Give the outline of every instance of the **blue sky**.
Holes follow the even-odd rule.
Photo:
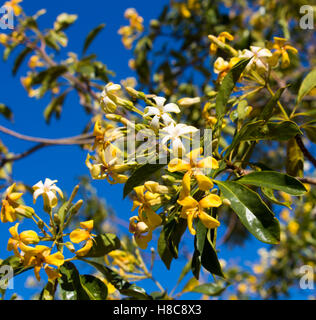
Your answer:
[[[126,8],[134,7],[144,19],[146,26],[151,18],[156,18],[168,0],[152,1],[139,0],[129,1],[103,1],[92,0],[88,2],[70,0],[66,1],[57,0],[43,2],[28,0],[22,4],[27,14],[33,14],[41,8],[47,9],[47,14],[40,18],[40,27],[51,27],[57,15],[63,12],[76,14],[80,17],[76,22],[67,32],[69,39],[68,51],[81,52],[84,39],[89,31],[101,23],[106,23],[105,29],[95,40],[89,52],[98,53],[98,59],[106,63],[108,67],[116,73],[116,77],[111,80],[118,81],[134,74],[128,67],[128,61],[131,57],[131,52],[125,50],[117,33],[119,27],[126,24],[123,14]],[[74,95],[67,99],[62,115],[61,120],[52,119],[50,125],[46,124],[43,115],[43,111],[49,100],[45,98],[40,100],[30,99],[20,83],[19,78],[25,75],[27,68],[23,65],[15,78],[11,76],[12,64],[16,55],[14,53],[7,63],[0,62],[1,73],[0,84],[0,103],[5,103],[11,108],[14,114],[14,124],[0,118],[0,124],[27,135],[51,138],[58,138],[77,135],[81,133],[88,118],[82,109]],[[47,177],[58,180],[58,185],[69,194],[76,183],[78,176],[89,173],[84,163],[87,154],[77,147],[67,146],[45,148],[14,164],[14,180],[23,181],[27,184],[32,185]],[[106,199],[108,205],[112,207],[120,218],[127,221],[130,216],[131,201],[122,199],[122,186],[118,185],[111,186],[104,181],[94,181],[93,185],[98,189],[98,194]],[[236,262],[253,260],[257,255],[257,249],[263,245],[252,238],[247,243],[246,248],[238,248],[231,250],[223,247],[219,257],[227,259],[231,257]],[[171,291],[176,281],[175,274],[179,274],[184,261],[177,261],[173,262],[171,271],[167,271],[163,264],[158,261],[154,270],[162,284]],[[32,147],[31,143],[19,140],[0,133],[0,137],[16,154]],[[0,224],[0,255],[2,259],[10,255],[6,250],[8,235],[8,225]],[[24,283],[30,272],[15,279],[15,288],[22,297],[28,298],[36,291],[29,289],[24,289]],[[186,233],[186,243],[193,243],[193,238]],[[153,288],[148,281],[143,284],[150,292]],[[196,299],[197,295],[190,294],[183,297],[189,299]],[[32,199],[26,198],[30,204]],[[66,57],[61,54],[60,59]],[[153,241],[153,245],[157,243]]]

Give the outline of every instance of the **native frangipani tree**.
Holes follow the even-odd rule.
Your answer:
[[[17,73],[24,60],[28,59],[29,72],[20,80],[31,98],[52,97],[43,113],[48,123],[52,116],[61,117],[64,101],[73,90],[78,94],[79,103],[92,116],[83,133],[70,138],[48,139],[26,136],[1,126],[0,130],[17,138],[37,142],[35,146],[20,154],[13,154],[3,143],[1,147],[1,176],[7,188],[2,197],[1,222],[8,223],[8,250],[14,254],[1,263],[12,266],[15,276],[32,268],[37,280],[45,276],[48,282],[38,295],[38,299],[117,299],[126,296],[136,299],[177,299],[187,292],[195,292],[203,295],[246,299],[254,297],[274,298],[287,293],[300,275],[298,269],[303,265],[315,266],[315,180],[314,175],[316,164],[311,145],[316,142],[315,93],[316,80],[314,35],[313,31],[298,29],[300,1],[286,2],[261,1],[248,3],[244,1],[222,2],[204,0],[171,1],[156,20],[151,20],[148,28],[144,28],[144,20],[134,8],[127,9],[124,15],[130,24],[117,30],[126,49],[134,49],[129,65],[136,76],[119,82],[113,80],[113,73],[93,55],[86,55],[89,46],[105,25],[99,25],[88,34],[81,55],[70,52],[65,60],[58,61],[57,53],[69,42],[65,31],[78,19],[76,15],[64,13],[58,16],[51,29],[40,30],[36,22],[46,11],[42,10],[28,17],[17,0],[5,3],[20,20],[13,32],[0,34],[0,42],[4,47],[4,60],[20,48],[13,67],[13,74]],[[133,203],[132,211],[126,221],[130,234],[122,236],[118,230],[104,233],[100,227],[105,217],[96,209],[103,206],[93,192],[83,200],[74,200],[80,186],[75,187],[68,200],[54,180],[47,179],[27,189],[22,183],[14,183],[11,178],[11,164],[46,146],[77,144],[87,153],[86,164],[92,178],[111,184],[122,184],[122,196],[130,198]],[[273,246],[270,251],[261,250],[261,260],[253,265],[253,272],[246,271],[240,266],[231,266],[220,258],[220,248],[226,244],[243,242],[248,235]],[[184,255],[188,261],[178,278],[177,286],[169,291],[160,284],[159,275],[153,276],[153,264],[159,258],[172,273],[172,261]],[[31,192],[34,201],[43,196],[43,213],[39,214],[22,201],[22,192]],[[149,293],[134,283],[143,279],[151,279],[161,291]],[[33,230],[20,231],[19,219],[32,219],[35,224]],[[82,274],[75,261],[85,262],[99,273]],[[188,234],[193,252],[184,252],[182,245],[184,234]],[[181,290],[177,287],[190,271],[193,276]],[[149,267],[141,253],[152,247]],[[4,103],[0,110],[10,120],[11,111]],[[218,228],[227,228],[223,239],[217,239]],[[84,179],[85,190],[89,190],[89,183]]]

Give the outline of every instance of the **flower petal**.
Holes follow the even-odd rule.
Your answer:
[[[213,188],[213,184],[212,180],[208,177],[202,174],[197,174],[196,176],[195,174],[196,181],[197,179],[199,189],[203,191],[206,191]]]
[[[46,257],[45,256],[45,261],[46,263],[60,267],[64,262],[64,256],[59,252],[57,252],[53,254]]]
[[[212,194],[210,194],[199,201],[199,206],[202,208],[218,207],[222,204],[222,200],[221,199],[218,195]]]
[[[180,110],[177,104],[173,103],[168,103],[170,104],[166,104],[163,108],[164,113],[165,112],[172,113],[179,113],[180,111]]]
[[[216,219],[212,217],[203,211],[200,211],[198,215],[199,218],[205,227],[209,229],[212,229],[217,227],[220,226],[220,222]]]

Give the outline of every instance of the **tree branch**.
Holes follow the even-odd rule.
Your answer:
[[[298,135],[296,135],[295,138],[297,143],[299,147],[303,153],[305,158],[309,160],[313,165],[316,169],[316,160],[313,156],[307,149],[304,144],[301,137]]]

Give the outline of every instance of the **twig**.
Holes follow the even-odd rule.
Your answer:
[[[307,149],[304,144],[301,137],[298,135],[297,134],[295,138],[299,147],[303,153],[305,158],[309,160],[313,165],[316,169],[316,160],[313,156]]]

